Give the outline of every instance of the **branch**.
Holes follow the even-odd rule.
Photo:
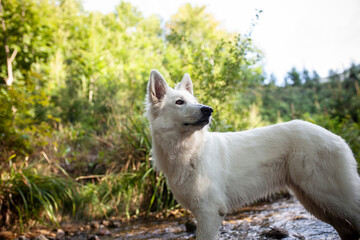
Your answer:
[[[15,48],[10,58],[9,59],[10,62],[14,62],[13,61],[16,56],[18,52],[17,48],[16,50]]]
[[[92,179],[97,178],[98,179],[103,177],[106,175],[90,175],[88,176],[81,176],[76,178],[75,180],[77,181],[85,179]]]
[[[53,164],[52,163],[44,151],[41,151],[41,153],[49,164]]]

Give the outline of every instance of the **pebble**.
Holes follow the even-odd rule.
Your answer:
[[[110,220],[111,221],[107,220],[103,220],[102,223],[105,227],[112,228],[120,227],[118,226],[120,225],[117,221],[117,223]]]
[[[186,232],[191,233],[195,233],[196,229],[196,224],[194,220],[192,219],[190,219],[186,221],[185,224]]]
[[[107,236],[111,235],[111,232],[110,231],[106,229],[101,229],[103,230],[99,230],[98,235],[101,236]]]
[[[102,225],[103,225],[107,227],[109,227],[111,225],[111,221],[105,220],[102,221]]]
[[[116,228],[122,227],[121,226],[121,222],[117,221],[115,222],[111,222],[113,223],[113,227]]]
[[[92,235],[88,237],[87,240],[100,240],[100,238],[96,235]]]
[[[105,228],[105,226],[101,224],[100,224],[98,228],[100,231],[104,230]]]
[[[285,238],[289,236],[289,232],[287,230],[280,228],[272,228],[271,230],[265,231],[260,235],[267,237],[268,238],[277,239],[281,239]]]
[[[56,235],[56,239],[60,239],[58,240],[63,239],[64,239],[65,235],[65,233],[62,229],[58,229]]]
[[[98,229],[100,226],[100,222],[98,221],[91,221],[90,226],[92,229]]]
[[[40,235],[36,237],[31,240],[47,240],[49,239],[44,236],[44,235]]]

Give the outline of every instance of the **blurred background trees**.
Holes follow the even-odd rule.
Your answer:
[[[214,107],[213,131],[240,130],[298,118],[317,123],[344,137],[350,143],[358,160],[360,156],[360,135],[359,118],[360,96],[359,90],[360,66],[355,64],[345,73],[331,72],[330,77],[322,81],[316,72],[290,70],[283,86],[278,86],[274,75],[267,80],[261,64],[262,52],[253,45],[250,33],[243,34],[231,33],[222,28],[217,20],[202,7],[195,7],[187,3],[165,24],[156,16],[145,17],[129,3],[120,2],[113,13],[85,12],[80,1],[74,0],[49,1],[45,0],[0,0],[0,170],[0,225],[9,226],[18,222],[23,227],[29,219],[59,223],[65,215],[83,219],[106,218],[114,215],[129,217],[143,212],[148,213],[178,207],[167,187],[162,174],[155,173],[151,166],[149,155],[151,143],[143,106],[150,69],[158,69],[172,86],[181,79],[185,72],[189,73],[194,83],[195,94],[199,101]]]

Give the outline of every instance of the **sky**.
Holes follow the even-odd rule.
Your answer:
[[[208,12],[214,15],[221,24],[221,26],[229,31],[244,34],[249,31],[255,18],[256,10],[263,10],[256,25],[252,30],[252,36],[253,42],[264,54],[263,64],[268,77],[272,72],[280,84],[293,66],[300,70],[306,69],[310,71],[315,70],[322,77],[327,77],[330,69],[341,72],[353,63],[360,64],[360,0],[227,0],[194,0],[190,1],[182,0],[127,0],[139,9],[146,17],[154,14],[159,16],[165,22],[169,20],[171,16],[177,12],[178,8],[188,2],[196,6],[205,5]],[[120,0],[83,0],[85,10],[106,13],[112,12]]]

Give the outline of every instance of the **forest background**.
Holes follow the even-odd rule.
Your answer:
[[[39,223],[57,225],[64,221],[85,221],[115,217],[131,218],[135,216],[147,216],[179,207],[168,189],[163,176],[152,168],[150,155],[151,143],[148,124],[144,116],[144,101],[148,77],[151,69],[158,69],[172,86],[187,72],[193,78],[195,93],[199,101],[214,108],[214,115],[211,131],[231,131],[248,129],[299,118],[318,124],[343,137],[350,145],[358,162],[360,158],[360,89],[360,66],[355,63],[345,72],[337,73],[330,70],[328,79],[320,79],[317,73],[306,70],[289,69],[284,86],[279,86],[274,76],[267,77],[261,64],[262,52],[252,43],[251,32],[241,34],[225,31],[205,8],[186,4],[164,25],[157,16],[146,17],[129,3],[120,2],[113,13],[85,12],[80,1],[74,0],[49,1],[45,0],[0,0],[0,212],[0,224],[3,228],[23,231]],[[262,15],[259,10],[254,19]]]

